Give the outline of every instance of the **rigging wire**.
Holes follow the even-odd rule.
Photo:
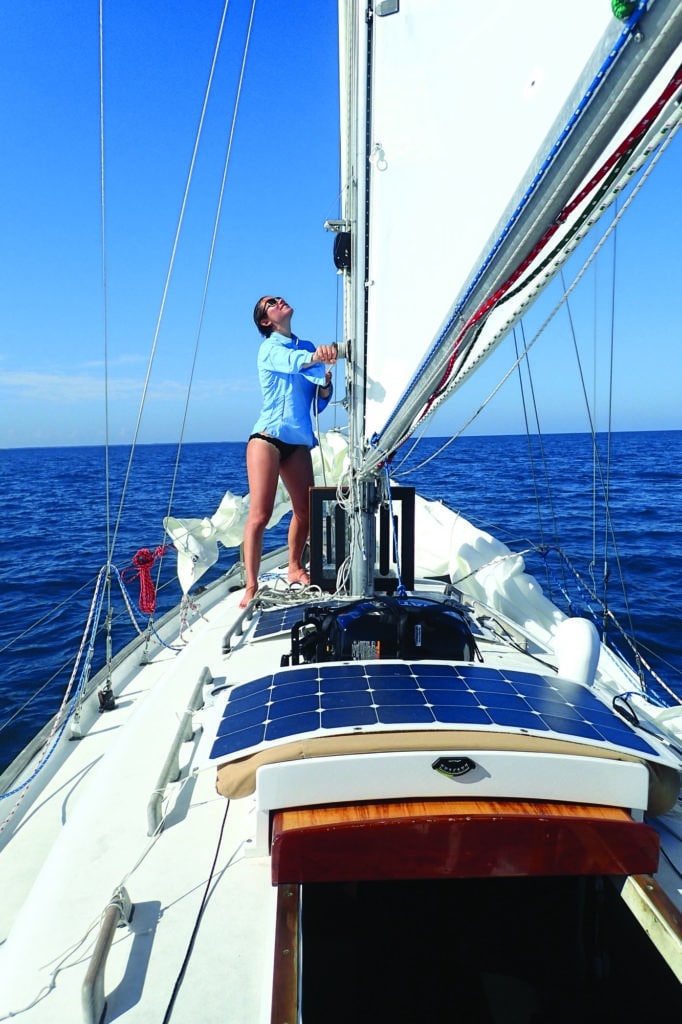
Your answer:
[[[40,617],[19,633],[14,636],[5,644],[0,649],[0,656],[7,650],[24,637],[29,635],[41,625],[57,615],[61,609],[71,602],[72,599],[91,587],[98,577],[94,576],[71,594],[56,605],[50,608],[49,612]]]
[[[225,0],[219,24],[188,171],[163,289],[128,459],[115,523],[112,535],[110,497],[108,386],[108,324],[106,256],[105,132],[104,101],[104,39],[103,0],[100,0],[99,42],[100,62],[100,189],[103,305],[105,362],[105,453],[107,552],[107,613],[105,621],[106,639],[106,665],[111,661],[111,624],[113,616],[110,593],[112,560],[122,516],[153,366],[190,192],[223,37],[229,0]],[[209,283],[211,276],[227,175],[243,81],[256,0],[252,0],[251,9],[223,171],[218,204],[213,229],[191,367],[177,453],[171,483],[168,504],[169,515],[172,506],[193,381]],[[159,559],[156,581],[156,590],[160,589],[162,559]],[[149,627],[148,637],[153,633]]]
[[[171,515],[193,384],[202,332],[209,287],[212,276],[214,259],[232,150],[248,56],[256,4],[256,0],[252,0],[231,119],[216,210],[214,220],[198,320],[195,335],[194,347],[180,430],[179,438],[167,505],[167,516]],[[224,7],[202,114],[202,123],[210,91],[221,42],[229,0],[225,0]],[[157,590],[159,585],[162,568],[162,559],[160,559],[157,571]]]
[[[117,517],[111,547],[113,554],[128,487],[141,424],[142,415],[146,401],[153,366],[156,354],[162,321],[165,311],[171,279],[173,273],[191,185],[193,181],[199,146],[202,137],[208,104],[229,1],[225,0],[213,54],[212,62],[196,133],[172,246],[150,352],[129,455],[120,498]]]
[[[104,35],[103,6],[104,0],[100,0],[99,7],[99,133],[100,155],[100,231],[102,295],[102,320],[104,367],[104,407],[105,429],[105,521],[107,562],[111,561],[112,555],[110,528],[110,477],[109,454],[109,405],[108,308],[107,265],[105,182],[105,131],[104,108],[104,60],[103,45]]]
[[[649,150],[645,155],[652,158],[643,171],[641,178],[634,184],[632,192],[626,198],[621,209],[615,213],[613,221],[608,225],[574,277],[572,282],[559,298],[547,315],[524,350],[476,409],[456,432],[451,435],[437,450],[418,464],[404,471],[402,475],[406,476],[423,468],[436,458],[466,431],[494,398],[514,372],[521,361],[527,358],[527,354],[542,336],[566,301],[575,290],[586,273],[595,260],[651,174],[675,135],[682,122],[678,116],[652,154]],[[570,245],[563,255],[562,264],[574,250],[575,245]],[[506,325],[500,329],[507,331]]]
[[[110,482],[110,451],[109,394],[109,361],[107,263],[105,150],[104,31],[104,17],[103,8],[104,0],[99,1],[99,128],[100,156],[100,233],[101,255],[102,305],[102,324],[104,377],[105,463],[104,476],[105,498],[106,561],[107,569],[104,582],[104,592],[106,603],[105,626],[105,663],[109,667],[112,657],[111,628],[112,620],[111,577],[110,569],[113,555],[113,547],[111,531]]]
[[[525,289],[542,274],[541,281],[534,287],[537,294],[629,180],[658,147],[665,148],[678,128],[682,114],[676,100],[682,80],[682,68],[678,68],[660,95],[628,135],[598,168],[584,187],[567,204],[548,227],[544,234],[499,287],[483,301],[458,329],[440,380],[402,439],[395,442],[392,448],[397,448],[422,420],[426,418],[461,381],[466,360],[470,358],[476,340],[494,310]],[[535,266],[535,261],[561,228],[588,198],[588,202],[552,250]],[[473,287],[473,283],[426,357],[423,364],[431,357],[455,322]],[[486,352],[509,331],[510,323],[521,314],[521,310],[530,300],[530,294],[503,328],[487,341]],[[458,370],[453,374],[458,357],[461,361]],[[414,385],[414,380],[404,394],[409,394]],[[383,429],[392,421],[393,415]],[[665,123],[656,125],[662,119]]]
[[[597,353],[598,349],[598,298],[599,294],[598,279],[599,264],[595,263],[594,267],[593,288],[593,301],[592,316],[593,320],[592,353],[592,416],[596,423],[598,406],[597,393],[598,365]],[[596,485],[597,477],[597,454],[593,446],[592,459],[592,558],[588,568],[595,589],[596,583],[594,572],[596,566],[597,550],[597,489]],[[614,208],[617,213],[618,206],[617,200]],[[615,231],[613,237],[615,246]]]
[[[535,422],[535,435],[531,434],[529,423],[523,382],[522,365],[518,363],[518,375],[523,411],[530,465],[536,505],[540,543],[544,546],[544,529],[541,504],[533,450],[533,435],[537,438],[543,471],[545,492],[549,504],[554,540],[558,544],[559,534],[549,475],[549,470],[539,418],[539,411],[535,393],[529,354],[525,360],[525,364]],[[526,345],[524,324],[522,320],[519,325],[524,349]],[[517,359],[519,355],[516,331],[514,327],[514,343]]]
[[[596,475],[599,480],[604,506],[604,520],[603,587],[602,606],[605,612],[608,608],[608,584],[610,575],[608,561],[608,547],[610,538],[619,573],[621,588],[630,630],[634,635],[634,630],[625,583],[625,578],[620,557],[611,511],[610,494],[612,437],[613,429],[613,391],[615,336],[616,253],[617,220],[614,225],[613,236],[614,246],[613,250],[611,292],[609,356],[609,393],[607,407],[606,453],[604,467],[600,456],[594,414],[590,407],[570,302],[566,300],[566,309],[589,425],[593,450],[593,478],[594,492],[596,496]],[[562,285],[565,289],[564,268],[560,272]],[[606,629],[606,615],[603,620],[603,633]],[[596,521],[596,509],[593,504],[593,515]]]
[[[613,234],[612,286],[611,293],[609,356],[609,387],[607,407],[608,411],[607,418],[608,427],[607,432],[607,454],[605,498],[607,519],[607,527],[604,538],[604,569],[603,573],[604,599],[605,605],[607,601],[607,591],[609,575],[608,564],[608,529],[611,524],[610,511],[611,451],[613,408],[613,380],[615,337],[615,302],[617,271],[617,226]],[[632,623],[624,584],[622,590],[631,631]],[[615,532],[611,531],[622,583],[623,576],[617,551],[615,537]]]
[[[635,636],[624,581],[624,576],[611,516],[609,496],[610,488],[612,416],[612,398],[615,340],[615,252],[616,228],[629,206],[652,172],[654,167],[671,141],[680,123],[678,118],[654,154],[652,159],[620,210],[616,201],[613,220],[587,258],[570,286],[566,286],[563,267],[561,271],[562,295],[529,344],[524,343],[524,351],[517,355],[515,361],[503,378],[465,424],[429,457],[402,474],[406,476],[421,469],[437,456],[466,430],[492,399],[513,372],[520,367],[521,360],[525,360],[530,375],[529,351],[546,329],[562,305],[566,306],[588,416],[593,447],[593,477],[599,476],[605,507],[604,568],[604,586],[602,599],[597,599],[602,609],[603,633],[608,621],[614,619],[608,608],[606,587],[608,580],[608,545],[610,537],[618,569],[629,627],[630,637]],[[591,412],[574,329],[569,298],[611,235],[614,241],[613,275],[611,294],[611,321],[608,420],[608,443],[605,469],[601,466],[593,416]],[[643,664],[650,672],[650,666],[644,662],[636,645],[617,624],[626,637],[636,660],[641,681]],[[593,507],[593,523],[597,522]],[[596,485],[592,491],[596,496]],[[593,551],[595,537],[593,532]]]
[[[105,106],[104,73],[104,27],[103,0],[100,0],[98,28],[99,56],[99,140],[100,166],[100,229],[104,376],[105,446],[105,490],[106,566],[97,576],[97,592],[93,601],[97,601],[98,609],[94,626],[91,631],[90,646],[74,703],[76,714],[87,684],[95,639],[99,626],[102,603],[106,597],[106,610],[104,626],[106,647],[105,665],[111,664],[111,626],[113,619],[111,596],[111,584],[113,577],[118,581],[133,627],[141,634],[135,618],[135,613],[122,578],[112,561],[132,467],[143,409],[182,226],[217,61],[229,0],[225,0],[187,178],[158,317],[139,410],[119,504],[115,526],[112,530],[110,467],[109,375],[109,335],[106,215]],[[201,315],[203,319],[206,291],[214,254],[220,206],[215,223]],[[236,111],[235,107],[221,191],[221,204],[227,172],[227,163],[234,133]],[[76,661],[64,701],[68,699],[81,656],[82,648]],[[91,584],[90,582],[77,590],[54,609],[53,613]],[[10,642],[15,642],[42,622],[46,616]],[[249,28],[250,33],[255,4],[253,0]],[[244,67],[242,63],[239,89],[243,81]],[[168,646],[154,633],[161,645]],[[148,636],[154,632],[148,625]],[[90,620],[85,632],[90,632]]]

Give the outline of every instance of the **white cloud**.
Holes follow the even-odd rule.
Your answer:
[[[16,400],[33,400],[60,404],[66,402],[70,404],[79,402],[102,401],[104,396],[104,379],[81,373],[71,374],[45,373],[30,371],[0,372],[0,392]],[[196,381],[192,388],[192,399],[214,398],[231,393],[257,391],[254,381],[229,378]],[[107,388],[109,400],[139,399],[142,393],[143,377],[118,377],[109,375]],[[180,401],[186,398],[186,384],[169,378],[162,380],[153,380],[148,387],[148,399],[159,401]]]

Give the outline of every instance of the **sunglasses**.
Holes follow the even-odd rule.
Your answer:
[[[282,297],[276,297],[272,298],[268,298],[262,305],[259,319],[263,317],[267,312],[267,310],[271,308],[281,301],[286,302]]]

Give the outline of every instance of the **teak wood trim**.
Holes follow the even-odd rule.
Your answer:
[[[621,893],[622,898],[666,961],[678,980],[682,983],[682,914],[655,878],[647,874],[632,876],[625,880]]]
[[[284,810],[273,815],[272,862],[272,883],[423,878],[598,874],[625,875],[655,872],[660,847],[656,830],[634,821],[624,809],[595,805],[507,800],[420,801],[352,804]]]
[[[299,910],[300,886],[293,884],[283,884],[278,887],[277,901],[272,996],[271,1024],[295,1024],[298,1020],[298,961],[299,939]]]

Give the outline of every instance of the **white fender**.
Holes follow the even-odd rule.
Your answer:
[[[589,686],[594,682],[600,651],[600,642],[597,630],[593,623],[586,618],[566,618],[556,629],[554,639],[554,650],[558,660],[558,676],[567,680]]]

